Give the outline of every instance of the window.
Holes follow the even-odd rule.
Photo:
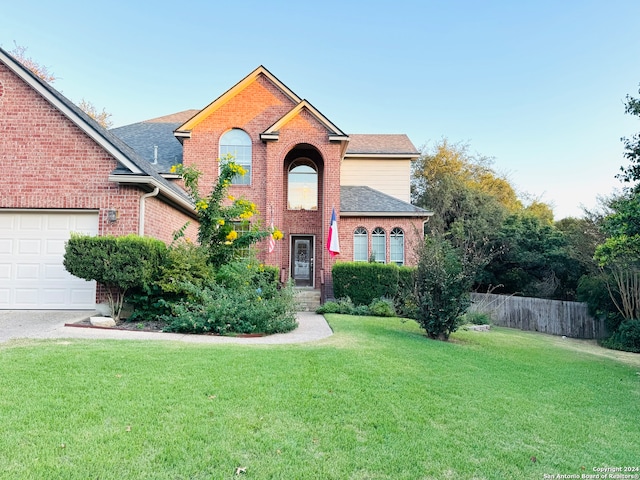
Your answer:
[[[354,232],[354,239],[353,243],[354,253],[354,261],[368,261],[368,234],[367,230],[363,227],[358,227]]]
[[[404,263],[404,233],[402,229],[396,227],[392,229],[390,236],[390,262],[395,263],[399,266],[402,266]]]
[[[373,230],[372,235],[372,254],[375,262],[386,263],[386,234],[383,228],[378,227]]]
[[[292,163],[289,170],[288,179],[288,209],[293,210],[317,210],[318,206],[318,176],[315,165],[307,159],[301,159]]]
[[[237,175],[233,177],[232,184],[237,185],[251,185],[252,161],[252,144],[251,139],[247,133],[239,129],[232,129],[221,136],[219,147],[219,158],[224,158],[228,153],[233,157],[233,161],[243,167],[248,172],[243,176]]]

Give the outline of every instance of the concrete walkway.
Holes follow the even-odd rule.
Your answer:
[[[195,335],[108,329],[84,328],[69,326],[65,326],[66,323],[77,323],[96,313],[92,311],[43,311],[37,310],[29,311],[7,310],[0,310],[0,343],[15,339],[42,339],[61,338],[141,340],[162,340],[179,341],[189,343],[214,343],[221,344],[225,343],[244,344],[292,344],[316,341],[331,336],[333,332],[323,316],[310,312],[298,312],[297,317],[299,325],[294,331],[284,334],[276,334],[268,336],[247,338],[204,335]]]

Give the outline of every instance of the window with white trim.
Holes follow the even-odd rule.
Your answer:
[[[252,144],[251,139],[247,133],[240,129],[232,129],[223,134],[219,143],[219,158],[222,159],[229,154],[233,157],[233,161],[244,168],[247,172],[244,176],[236,175],[232,178],[232,184],[237,185],[251,185],[252,161]]]
[[[385,230],[377,226],[372,233],[372,255],[375,262],[382,263],[386,263],[386,234]]]
[[[390,262],[395,263],[399,266],[402,266],[404,263],[404,233],[402,229],[396,227],[392,229],[390,236]]]
[[[354,232],[353,246],[354,256],[354,261],[368,261],[368,234],[367,230],[363,227],[358,227]]]

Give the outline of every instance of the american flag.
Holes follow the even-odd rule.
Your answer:
[[[275,240],[273,236],[274,227],[273,224],[273,220],[271,223],[270,229],[270,233],[268,247],[268,253],[272,253],[275,248]]]

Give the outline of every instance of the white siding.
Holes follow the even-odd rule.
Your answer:
[[[348,158],[342,161],[341,170],[341,185],[346,186],[367,186],[404,201],[410,203],[410,185],[411,163],[410,159],[350,159]]]

